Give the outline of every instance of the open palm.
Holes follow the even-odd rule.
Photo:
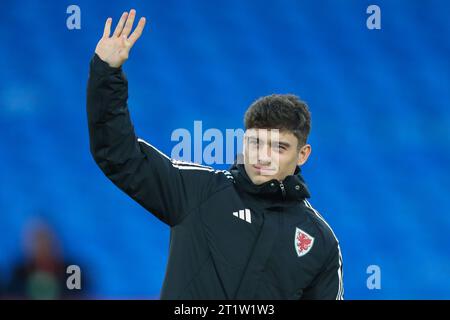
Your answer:
[[[146,21],[145,17],[142,17],[139,21],[137,26],[132,34],[130,36],[136,14],[136,12],[133,8],[130,12],[124,12],[121,17],[116,27],[112,36],[110,36],[112,20],[110,17],[106,21],[103,35],[96,47],[95,52],[102,60],[106,62],[112,67],[120,67],[128,58],[130,50],[141,35],[145,25]]]

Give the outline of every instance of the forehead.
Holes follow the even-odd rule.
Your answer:
[[[269,141],[273,141],[278,140],[281,142],[288,142],[295,143],[296,141],[296,136],[291,132],[286,130],[272,129],[265,129],[259,128],[255,129],[251,128],[253,129],[248,129],[245,131],[245,135],[247,138],[252,137],[257,138],[264,141],[268,140]]]

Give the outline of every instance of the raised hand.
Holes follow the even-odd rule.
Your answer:
[[[130,50],[141,35],[145,25],[146,21],[145,17],[140,18],[138,24],[133,33],[131,32],[136,14],[136,12],[133,8],[130,12],[124,12],[121,17],[116,27],[112,36],[110,36],[112,20],[112,18],[107,18],[105,25],[103,35],[96,47],[95,52],[102,60],[106,62],[112,67],[120,67],[128,58]]]

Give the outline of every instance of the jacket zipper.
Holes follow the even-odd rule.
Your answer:
[[[285,198],[286,194],[285,186],[284,186],[283,182],[280,182],[280,186],[282,193],[283,198]]]

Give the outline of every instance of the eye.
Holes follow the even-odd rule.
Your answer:
[[[281,152],[286,150],[286,147],[282,145],[274,145],[273,148],[273,150],[280,152]]]

